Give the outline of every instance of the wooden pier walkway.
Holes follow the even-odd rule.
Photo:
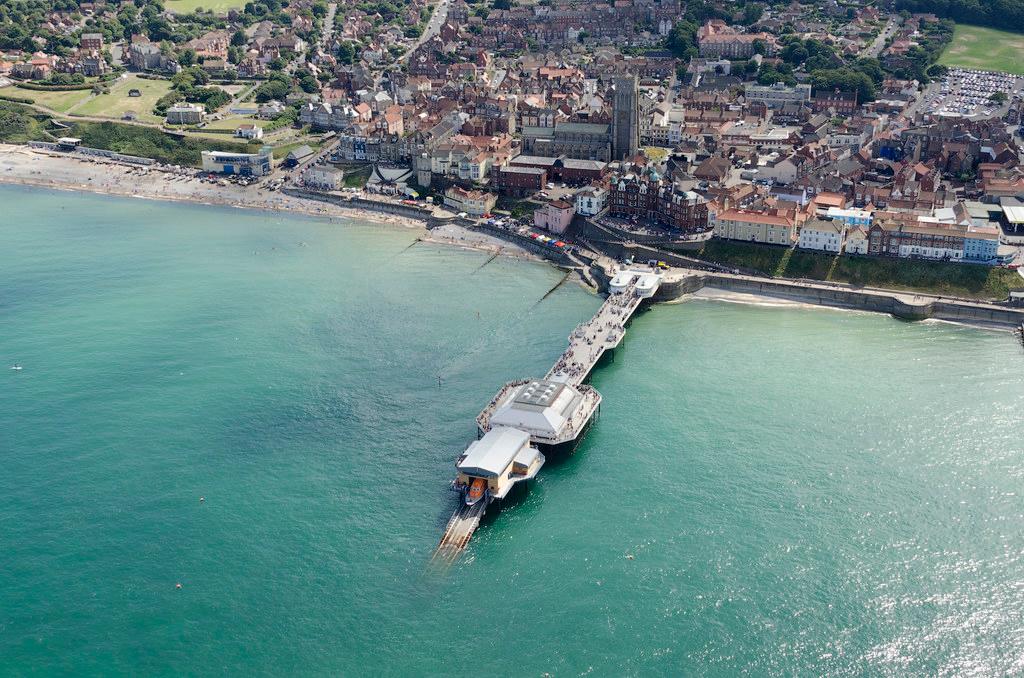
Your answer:
[[[452,515],[431,561],[440,564],[451,565],[468,543],[473,533],[478,527],[486,507],[486,501],[482,500],[471,506],[461,505]]]

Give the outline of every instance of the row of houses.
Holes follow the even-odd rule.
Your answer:
[[[728,209],[714,215],[714,237],[746,242],[797,247],[803,249],[828,253],[902,257],[995,265],[1009,263],[1016,254],[1016,247],[1001,238],[1001,229],[994,225],[980,226],[941,222],[938,218],[883,212],[868,224],[860,219],[851,220],[836,212],[832,218],[813,217],[802,222],[791,215],[739,209]]]

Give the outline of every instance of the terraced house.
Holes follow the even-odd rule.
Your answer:
[[[796,224],[790,217],[746,210],[729,209],[717,214],[715,233],[717,237],[741,241],[790,246],[795,239]]]

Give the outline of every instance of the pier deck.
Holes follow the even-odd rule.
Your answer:
[[[617,347],[624,336],[626,324],[644,299],[636,293],[635,283],[622,292],[610,295],[591,319],[577,327],[569,337],[569,346],[546,375],[546,379],[578,386],[584,381],[607,350]]]

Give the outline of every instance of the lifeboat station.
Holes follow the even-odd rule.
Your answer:
[[[506,383],[477,416],[478,439],[469,445],[456,462],[457,476],[452,485],[462,501],[449,520],[434,557],[451,563],[468,542],[490,503],[506,498],[514,486],[534,479],[545,461],[544,453],[567,452],[575,448],[599,413],[602,397],[596,389],[584,383],[603,355],[621,344],[628,322],[642,303],[654,296],[661,284],[662,272],[653,266],[646,270],[629,268],[617,271],[609,282],[607,298],[591,319],[575,328],[569,337],[569,345],[543,379],[524,379]]]
[[[504,498],[515,484],[533,479],[546,460],[544,455],[530,444],[530,434],[518,429],[505,427],[494,427],[480,439],[470,444],[456,464],[458,473],[455,483],[461,488],[467,505]]]

